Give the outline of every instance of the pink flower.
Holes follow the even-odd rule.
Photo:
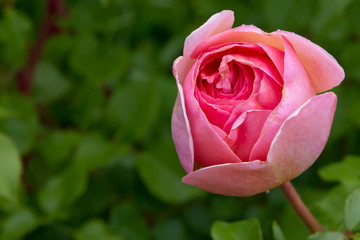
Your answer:
[[[317,95],[338,85],[344,78],[344,71],[334,58],[319,46],[296,34],[280,30],[270,33],[266,33],[254,26],[243,25],[232,29],[234,19],[233,12],[226,10],[214,15],[203,25],[186,37],[183,55],[176,59],[173,65],[173,71],[178,87],[178,94],[172,117],[172,134],[181,163],[188,174],[183,178],[183,182],[214,193],[236,196],[250,196],[273,188],[294,178],[311,166],[321,153],[327,141],[336,107],[337,98],[333,91]]]

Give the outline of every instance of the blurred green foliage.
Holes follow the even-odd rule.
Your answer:
[[[211,235],[214,240],[261,240],[262,236],[260,228],[260,224],[257,219],[251,219],[249,220],[236,222],[234,223],[227,223],[219,221],[218,221],[212,226]]]
[[[216,0],[64,0],[65,16],[54,19],[59,30],[46,40],[34,70],[30,92],[28,96],[19,90],[19,74],[26,66],[30,47],[36,44],[44,22],[47,5],[47,0],[0,0],[0,240],[82,240],[86,239],[119,240],[140,240],[231,239],[247,239],[304,240],[310,234],[278,189],[247,198],[228,197],[210,194],[182,183],[180,178],[186,174],[180,165],[171,139],[170,126],[171,113],[177,92],[171,69],[173,60],[182,53],[184,39],[212,15],[224,9],[235,11],[235,25],[253,24],[269,32],[279,29],[293,31],[310,39],[330,52],[346,70],[346,80],[334,90],[338,96],[338,106],[329,142],[316,164],[293,182],[305,201],[327,231],[337,230],[359,232],[359,217],[360,157],[360,24],[360,0],[262,0],[258,1]],[[345,239],[338,231],[312,235],[309,239]]]

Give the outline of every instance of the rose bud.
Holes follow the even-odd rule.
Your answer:
[[[172,115],[172,135],[180,161],[187,174],[183,179],[183,182],[213,193],[235,196],[250,196],[276,187],[296,177],[313,164],[322,151],[328,138],[336,107],[337,97],[333,92],[322,93],[340,84],[344,77],[344,71],[334,58],[319,46],[304,38],[293,33],[279,30],[271,33],[266,33],[254,26],[248,25],[232,28],[234,17],[233,12],[226,10],[214,15],[204,24],[188,36],[185,41],[183,55],[176,59],[172,67],[178,89],[178,94]]]

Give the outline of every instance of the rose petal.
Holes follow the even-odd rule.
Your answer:
[[[225,10],[221,12],[214,15],[205,23],[200,27],[191,33],[186,39],[184,45],[183,56],[176,59],[173,65],[173,71],[176,71],[178,76],[177,79],[182,84],[186,77],[187,73],[191,67],[194,62],[194,59],[191,59],[191,55],[194,49],[200,42],[209,37],[213,35],[229,29],[231,29],[234,19],[234,15],[232,11],[228,10]]]
[[[241,42],[248,42],[265,44],[283,50],[284,48],[282,37],[284,37],[289,40],[301,62],[310,76],[313,83],[316,93],[326,91],[340,84],[343,80],[345,76],[344,71],[334,58],[321,47],[302,37],[294,33],[280,30],[271,33],[267,33],[256,27],[251,25],[244,25],[225,31],[221,34],[215,35],[206,39],[194,49],[191,57],[196,58],[201,53],[208,48],[217,45],[221,45],[226,43]]]
[[[278,71],[281,76],[281,79],[274,79],[276,80],[280,80],[279,85],[283,85],[283,81],[282,80],[284,77],[283,72],[284,74],[284,52],[274,47],[267,45],[258,43],[257,45],[263,48],[276,67]]]
[[[260,83],[260,86],[255,96],[256,102],[264,109],[274,109],[279,103],[282,98],[282,88],[271,78],[267,75],[265,73]]]
[[[254,161],[250,162],[226,164],[212,166],[200,169],[187,175],[183,178],[183,182],[190,185],[200,188],[209,192],[219,194],[231,196],[249,196],[263,192],[277,186],[281,183],[278,179],[276,173],[269,163],[261,161]]]
[[[223,128],[225,132],[229,132],[233,127],[235,121],[238,121],[239,118],[245,111],[252,110],[260,109],[262,107],[256,103],[256,100],[252,94],[249,98],[239,102],[233,109]],[[253,84],[257,91],[260,85],[260,81],[261,81],[263,77],[263,73],[258,69],[251,69],[254,73],[253,80],[248,80],[249,83],[245,84],[248,85]],[[255,92],[254,89],[253,92]]]
[[[193,143],[189,125],[188,120],[184,112],[184,107],[181,100],[179,95],[178,97],[173,110],[172,121],[172,135],[178,156],[183,167],[187,173],[191,172],[193,170],[194,158]]]
[[[309,100],[288,118],[286,120],[276,135],[271,145],[268,155],[268,163],[276,167],[278,175],[282,182],[288,181],[296,177],[312,165],[319,156],[323,149],[327,141],[330,131],[336,106],[337,98],[335,94],[331,92],[328,92],[321,95],[316,96]]]
[[[240,116],[240,125],[235,120],[234,125],[229,134],[226,140],[229,145],[238,157],[244,162],[249,160],[249,156],[251,151],[261,132],[261,129],[266,119],[269,115],[271,111],[269,110],[252,110],[244,113]]]
[[[201,42],[211,36],[229,29],[231,29],[234,21],[234,12],[229,10],[225,10],[216,14],[215,14],[208,19],[204,24],[194,31],[186,38],[184,46],[184,57],[190,57],[193,51],[199,44]]]
[[[185,109],[185,105],[183,89],[178,79],[179,77],[177,73],[176,68],[174,67],[174,75],[176,79],[178,90],[178,94],[173,111],[172,118],[172,135],[176,149],[178,155],[181,163],[186,172],[190,172],[193,170],[194,160],[193,140],[192,139],[189,122]],[[181,60],[182,56],[175,61],[174,66]]]
[[[290,43],[284,38],[285,54],[284,59],[285,66],[284,67],[284,85],[282,93],[282,100],[270,115],[263,127],[261,136],[254,146],[250,156],[250,161],[255,160],[266,160],[266,158],[271,142],[285,119],[305,102],[315,95],[314,91],[307,73],[297,57]]]
[[[206,39],[199,44],[194,50],[191,57],[195,59],[205,50],[211,47],[218,45],[222,45],[226,43],[246,42],[255,43],[260,43],[274,47],[283,50],[283,46],[282,39],[281,35],[272,35],[262,31],[262,30],[252,25],[241,25],[241,26],[231,29],[225,31],[220,34],[215,35]]]
[[[217,133],[209,122],[204,113],[200,108],[199,104],[194,97],[195,81],[193,77],[196,66],[193,66],[189,72],[183,86],[184,90],[184,96],[186,111],[189,121],[191,132],[193,138],[194,148],[194,158],[196,162],[203,166],[207,166],[215,164],[240,162],[240,160],[233,152],[230,148]]]
[[[203,168],[189,174],[183,178],[183,182],[213,193],[232,196],[250,196],[273,188],[296,177],[314,162],[322,151],[328,137],[336,105],[336,95],[330,92],[312,98],[303,105],[286,120],[272,143],[267,162],[257,160],[250,162],[217,165]]]
[[[199,94],[197,90],[196,92],[197,98],[200,106],[207,118],[210,123],[221,128],[223,127],[225,122],[226,122],[230,115],[230,111],[225,110],[218,106],[210,103],[206,101],[201,94]]]
[[[294,48],[297,55],[307,71],[313,81],[313,86],[315,87],[316,93],[324,92],[340,84],[343,80],[345,76],[344,70],[338,63],[333,56],[328,53],[324,49],[305,38],[294,33],[278,30],[278,31],[271,33],[275,35],[279,34],[286,37],[291,43]]]
[[[182,56],[180,56],[174,61],[172,71],[173,69],[173,74],[178,82],[181,84],[183,84],[188,72],[192,65],[194,61],[195,60],[191,60]]]
[[[227,64],[232,61],[254,68],[257,68],[261,70],[265,73],[270,76],[278,82],[281,82],[281,77],[271,61],[267,57],[254,54],[234,53],[236,54],[230,54],[223,57],[223,61],[221,63],[220,67],[223,67],[223,65]]]

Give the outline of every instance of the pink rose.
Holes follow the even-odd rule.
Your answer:
[[[344,78],[344,71],[334,58],[319,46],[296,34],[280,30],[270,33],[266,33],[252,25],[232,28],[234,17],[232,11],[223,11],[214,15],[203,25],[188,36],[185,41],[183,55],[176,59],[173,66],[173,71],[178,87],[178,94],[172,117],[172,134],[181,163],[188,174],[183,178],[183,182],[214,193],[236,196],[250,196],[271,189],[296,177],[313,164],[319,156],[327,141],[336,107],[337,97],[332,91],[317,95],[338,85]]]

